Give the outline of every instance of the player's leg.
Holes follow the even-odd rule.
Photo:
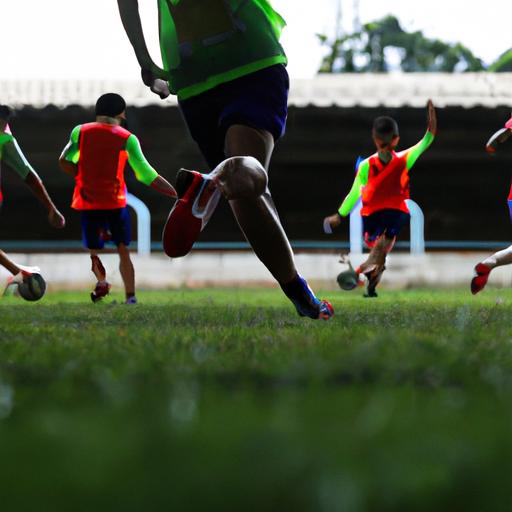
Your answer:
[[[491,271],[496,267],[508,265],[512,263],[512,245],[505,249],[495,253],[476,265],[474,269],[474,276],[471,282],[471,292],[475,295],[484,289],[488,281]],[[512,221],[512,202],[510,199],[508,202],[510,217]]]
[[[391,252],[395,244],[397,237],[404,225],[410,221],[410,214],[397,210],[393,210],[389,209],[376,212],[368,217],[364,217],[363,221],[366,243],[371,249],[367,260],[357,269],[357,273],[364,273],[368,280],[366,297],[377,297],[376,289],[382,278],[385,268],[387,255]]]
[[[84,245],[89,251],[91,262],[91,270],[96,279],[96,284],[94,290],[90,293],[90,297],[93,302],[97,302],[107,295],[110,290],[110,285],[107,280],[106,270],[99,256],[99,252],[104,248],[105,241],[103,235],[106,229],[104,215],[103,211],[89,210],[91,211],[83,211],[81,216],[82,236]]]
[[[137,301],[135,291],[135,273],[133,264],[131,260],[129,249],[125,244],[121,243],[117,248],[120,260],[119,268],[123,281],[125,290],[126,304],[135,304]]]
[[[233,125],[226,131],[225,151],[228,159],[221,163],[211,174],[213,179],[229,203],[240,227],[256,254],[278,282],[286,295],[294,304],[299,314],[313,318],[329,318],[332,314],[332,307],[327,302],[318,300],[303,278],[298,274],[290,244],[282,226],[268,187],[267,170],[274,147],[274,138],[269,132],[242,125]]]
[[[108,224],[111,234],[112,241],[116,244],[120,260],[119,267],[125,290],[126,304],[136,304],[135,285],[135,270],[130,255],[129,246],[131,242],[131,227],[130,216],[128,207],[110,211],[108,215]]]
[[[13,275],[17,275],[20,271],[21,273],[21,268],[16,265],[13,261],[9,259],[7,255],[1,249],[0,252],[0,264],[8,271]]]
[[[484,289],[488,281],[491,271],[495,268],[501,266],[512,264],[512,246],[510,246],[505,249],[495,253],[476,265],[474,269],[474,276],[471,282],[471,293],[476,294]]]

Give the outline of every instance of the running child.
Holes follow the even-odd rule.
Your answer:
[[[474,295],[483,290],[487,283],[492,269],[501,266],[507,265],[512,263],[512,246],[500,251],[495,253],[483,261],[477,264],[474,270],[475,274],[471,282],[471,291]],[[512,135],[512,117],[505,125],[505,126],[493,134],[486,145],[486,151],[492,156],[496,153],[498,146],[508,140]],[[512,186],[508,198],[508,204],[511,218],[512,220]]]
[[[48,223],[59,230],[65,226],[65,219],[53,203],[41,179],[25,157],[20,147],[8,128],[9,121],[14,112],[6,105],[0,105],[0,162],[4,163],[21,177],[35,196],[45,208],[48,213]],[[18,282],[29,277],[31,272],[27,268],[23,268],[8,258],[6,254],[0,250],[0,264],[8,270],[12,275],[7,284]],[[3,201],[3,195],[0,187],[0,207]]]
[[[285,131],[289,80],[286,68],[287,59],[279,40],[285,22],[266,0],[229,1],[223,0],[159,0],[160,40],[164,70],[155,65],[147,50],[136,0],[118,0],[122,21],[141,68],[144,83],[162,98],[175,93],[185,120],[211,171],[209,175],[181,169],[175,182],[179,199],[170,214],[164,233],[164,249],[170,257],[179,257],[187,255],[213,212],[221,194],[227,199],[242,231],[256,254],[277,281],[300,315],[316,319],[329,319],[333,314],[332,305],[317,298],[297,271],[291,246],[281,224],[268,187],[268,171],[274,147]]]
[[[104,247],[106,241],[111,241],[116,245],[120,260],[120,271],[124,285],[127,305],[137,303],[135,292],[135,274],[129,251],[131,236],[130,218],[127,203],[127,189],[124,176],[125,166],[127,160],[138,180],[162,194],[172,198],[176,197],[175,190],[147,161],[143,154],[137,137],[121,126],[126,119],[126,102],[119,94],[109,93],[100,97],[95,105],[96,122],[76,126],[73,130],[69,142],[60,156],[59,163],[62,170],[75,178],[75,186],[71,207],[81,212],[82,234],[85,247],[89,250],[92,264],[92,271],[98,281],[91,295],[91,301],[97,302],[108,294],[110,289],[105,270],[98,254]]]
[[[397,121],[390,117],[379,117],[374,120],[372,135],[377,152],[368,158],[360,162],[352,188],[336,213],[324,219],[324,228],[328,233],[341,224],[342,218],[349,215],[361,197],[364,237],[366,245],[371,249],[367,260],[355,270],[356,276],[354,283],[360,274],[364,274],[368,280],[366,297],[377,297],[376,288],[385,269],[386,256],[392,249],[400,230],[411,220],[406,201],[410,196],[409,187],[409,172],[420,156],[433,142],[437,128],[437,119],[433,103],[429,100],[427,106],[428,125],[425,135],[416,145],[402,152],[394,152],[400,140]]]

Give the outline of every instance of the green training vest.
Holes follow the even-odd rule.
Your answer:
[[[158,0],[159,10],[161,52],[164,68],[167,72],[171,92],[183,100],[200,94],[216,86],[276,64],[287,64],[286,54],[279,42],[280,35],[285,23],[281,16],[273,10],[267,0]]]

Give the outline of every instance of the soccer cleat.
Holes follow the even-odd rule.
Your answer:
[[[318,319],[329,320],[334,314],[334,310],[331,304],[327,301],[318,299],[302,276],[297,275],[296,279],[291,282],[281,286],[284,292],[294,305],[300,317],[308,317],[312,319]]]
[[[172,258],[182,257],[189,253],[193,245],[213,214],[220,198],[220,192],[211,178],[198,172],[181,169],[178,173],[175,187],[179,198],[170,213],[163,231],[163,245],[165,253]]]
[[[124,304],[131,305],[137,304],[137,298],[134,296],[130,296],[124,303]]]
[[[111,286],[107,281],[98,281],[93,292],[91,292],[90,296],[93,303],[95,303],[99,301],[109,293]]]
[[[475,295],[484,289],[488,281],[490,273],[492,269],[488,266],[483,263],[479,263],[474,267],[475,275],[471,282],[471,291],[473,295]]]

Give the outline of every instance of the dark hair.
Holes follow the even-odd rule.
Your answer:
[[[13,112],[11,108],[6,105],[0,105],[0,120],[6,121],[8,122],[12,116]]]
[[[375,135],[380,138],[387,140],[399,135],[399,131],[397,122],[393,118],[386,116],[382,116],[375,119],[373,125],[373,130]]]
[[[96,104],[95,111],[96,116],[102,116],[115,117],[119,115],[126,110],[126,103],[124,99],[118,94],[114,93],[108,93],[103,95],[98,99]]]

